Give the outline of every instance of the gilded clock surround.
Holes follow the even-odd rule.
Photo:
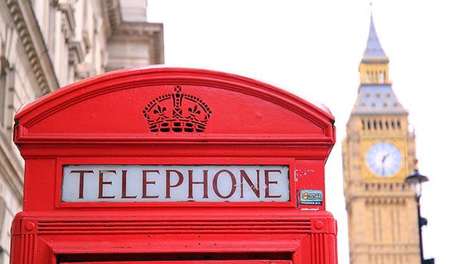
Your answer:
[[[342,145],[344,183],[344,191],[348,216],[348,226],[350,257],[350,264],[420,264],[419,240],[416,205],[413,191],[404,182],[405,177],[411,173],[415,165],[415,135],[408,127],[408,112],[400,103],[392,88],[392,84],[389,78],[389,60],[381,46],[371,17],[367,46],[359,67],[360,81],[357,98],[347,124],[347,134]],[[373,173],[367,164],[366,157],[367,153],[372,146],[378,143],[387,143],[392,144],[400,151],[400,169],[393,175],[383,177]]]
[[[408,174],[409,170],[407,162],[406,163],[408,149],[406,141],[402,139],[398,138],[383,138],[381,139],[365,139],[361,142],[360,146],[361,160],[361,171],[360,175],[362,175],[365,181],[374,182],[403,182]],[[387,143],[393,144],[400,152],[401,156],[400,167],[399,171],[395,174],[387,177],[383,177],[376,174],[372,172],[366,163],[366,156],[370,148],[375,144],[382,143],[382,142]]]
[[[370,171],[371,171],[376,175],[380,177],[393,177],[398,173],[402,166],[402,156],[399,149],[392,143],[383,141],[374,144],[369,148],[365,156],[365,161]]]

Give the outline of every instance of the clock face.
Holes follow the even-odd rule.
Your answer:
[[[388,143],[378,143],[373,145],[368,151],[366,155],[366,162],[370,170],[375,174],[379,176],[385,177],[389,177],[394,175],[400,170],[401,166],[401,154],[399,150],[395,145]]]

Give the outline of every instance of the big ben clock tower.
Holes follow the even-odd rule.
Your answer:
[[[389,60],[381,46],[371,17],[367,46],[359,66],[360,82],[357,98],[347,124],[347,135],[343,142],[342,149],[344,177],[344,190],[348,215],[350,258],[350,264],[420,264],[419,239],[416,204],[412,190],[404,183],[404,179],[412,172],[415,166],[415,141],[414,134],[408,130],[408,112],[401,104],[394,92],[389,77]]]

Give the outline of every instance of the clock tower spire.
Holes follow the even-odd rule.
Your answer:
[[[389,78],[389,60],[380,43],[372,16],[371,15],[367,45],[359,65],[360,81],[357,97],[347,124],[347,134],[342,145],[344,184],[344,191],[348,216],[350,259],[350,264],[419,264],[420,260],[418,226],[417,220],[416,203],[413,192],[404,182],[405,177],[414,170],[415,152],[415,138],[414,133],[408,130],[408,112],[399,101],[392,88],[392,84]]]
[[[389,83],[389,68],[388,66],[389,60],[384,51],[380,43],[375,27],[374,22],[372,14],[370,18],[369,34],[366,48],[363,55],[359,68],[360,76],[360,80],[362,84],[372,84]]]

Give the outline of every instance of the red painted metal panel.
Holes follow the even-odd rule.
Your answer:
[[[73,84],[43,98],[23,109],[16,117],[20,121],[16,131],[16,139],[18,143],[30,141],[95,141],[141,142],[146,141],[172,141],[173,143],[211,141],[217,142],[292,141],[315,142],[315,141],[332,142],[333,134],[332,123],[333,119],[330,114],[294,96],[274,87],[243,77],[199,70],[150,68],[149,69],[117,72]],[[158,97],[175,94],[175,87],[180,87],[184,94],[198,98],[210,107],[211,113],[204,134],[193,134],[190,138],[184,133],[159,134],[157,138],[153,133],[149,133],[143,111],[148,104]]]
[[[214,264],[244,263],[253,264],[321,263],[336,264],[336,221],[325,209],[325,199],[316,204],[301,204],[297,196],[301,190],[314,190],[324,193],[324,165],[335,140],[333,121],[331,114],[277,88],[243,77],[210,71],[187,69],[147,68],[114,72],[70,85],[27,106],[16,115],[15,141],[25,161],[24,211],[16,216],[12,229],[11,263],[89,263],[135,263],[188,264],[202,261],[194,256],[208,256]],[[65,202],[61,200],[63,169],[64,165],[107,165],[289,165],[289,181],[290,199],[286,202],[87,202]],[[186,256],[184,260],[170,258],[175,255]]]
[[[200,261],[194,260],[196,261],[130,261],[120,262],[122,261],[116,262],[61,262],[61,264],[202,264],[200,263],[209,264],[290,264],[293,262],[286,260],[238,260],[216,261],[212,261],[208,260]]]

